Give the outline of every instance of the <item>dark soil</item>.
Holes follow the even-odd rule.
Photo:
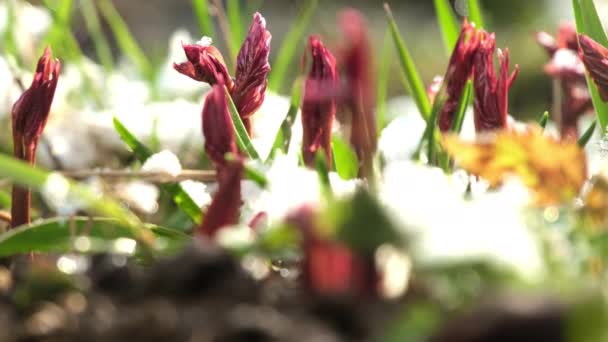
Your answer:
[[[10,278],[6,269],[0,273],[0,341],[276,341],[376,341],[396,319],[409,299],[393,302],[361,298],[333,298],[315,296],[300,288],[296,277],[282,277],[280,272],[273,273],[262,281],[255,281],[231,255],[211,245],[196,245],[174,257],[158,261],[146,266],[115,255],[101,255],[80,258],[88,264],[85,270],[68,276],[56,270],[57,259],[37,258]],[[448,321],[434,334],[433,341],[562,341],[563,321],[561,306],[545,301],[524,304],[525,310],[515,305],[495,301]]]

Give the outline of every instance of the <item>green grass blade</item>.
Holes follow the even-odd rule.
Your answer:
[[[136,238],[131,230],[116,220],[104,218],[73,217],[68,219],[62,218],[49,219],[18,227],[0,235],[0,257],[5,257],[32,252],[47,253],[66,253],[76,251],[83,253],[112,253],[121,252],[113,241],[118,238]],[[158,237],[162,237],[165,243],[162,250],[175,250],[184,245],[190,240],[189,236],[171,229],[154,226],[149,226],[150,230]],[[76,243],[78,237],[87,237],[86,244]]]
[[[118,118],[114,117],[113,120],[113,124],[116,131],[120,137],[127,145],[130,148],[137,158],[139,160],[143,163],[154,153],[142,143],[122,124]]]
[[[132,35],[127,25],[114,6],[111,0],[98,0],[98,5],[102,15],[108,23],[119,46],[123,54],[129,58],[143,76],[145,78],[151,82],[154,78],[155,73],[151,63],[140,47],[135,39]]]
[[[50,178],[54,183],[50,186],[61,186],[65,185],[68,189],[60,189],[61,191],[65,190],[70,198],[75,198],[88,210],[99,215],[116,219],[129,228],[138,239],[147,244],[151,242],[151,238],[148,231],[142,229],[143,225],[136,215],[127,209],[120,203],[109,198],[101,196],[90,188],[68,180],[57,175],[29,165],[21,161],[5,155],[0,155],[0,177],[5,177],[20,185],[25,186],[37,191],[43,191],[47,185]],[[62,184],[57,185],[60,181]]]
[[[399,32],[399,30],[390,10],[389,4],[385,4],[385,9],[391,32],[395,45],[399,54],[399,60],[402,66],[402,70],[407,81],[407,85],[422,116],[425,120],[429,119],[431,108],[430,102],[426,94],[426,91],[424,85],[407,48]]]
[[[264,173],[258,170],[254,167],[245,162],[243,166],[244,170],[244,175],[247,179],[252,181],[257,184],[260,188],[264,189],[268,187],[269,182]],[[235,162],[236,158],[233,154],[229,153],[225,156],[226,160],[231,160]]]
[[[241,17],[240,0],[226,0],[226,13],[230,32],[232,51],[237,52],[240,50],[241,45],[243,41],[243,32],[241,22]],[[236,56],[236,55],[232,57],[236,60]]]
[[[73,0],[59,0],[53,1],[49,0],[43,2],[48,9],[54,22],[46,35],[43,43],[38,48],[38,55],[42,54],[45,47],[49,45],[53,48],[56,54],[64,59],[70,59],[79,61],[82,57],[82,52],[78,43],[71,31],[71,23]]]
[[[427,123],[425,131],[423,136],[427,143],[427,156],[429,164],[433,165],[436,160],[437,136],[437,131],[436,127],[439,114],[444,101],[439,101],[439,97],[438,95],[432,108],[431,114]]]
[[[359,164],[357,156],[349,144],[337,136],[332,136],[332,149],[335,167],[338,174],[341,178],[347,180],[356,178],[358,174],[359,168]]]
[[[379,66],[378,78],[376,114],[376,121],[377,133],[379,137],[386,124],[386,106],[388,90],[388,86],[390,75],[390,70],[392,58],[390,48],[391,34],[389,30],[387,29],[384,37],[381,58],[381,62]]]
[[[329,176],[329,170],[324,149],[320,147],[317,151],[315,158],[315,169],[317,173],[322,194],[324,195],[327,200],[333,197],[333,193]]]
[[[246,164],[244,166],[244,172],[245,178],[246,178],[252,181],[257,184],[260,188],[264,189],[268,187],[269,182],[265,175],[260,171]]]
[[[578,2],[580,10],[579,9],[578,19],[582,19],[584,23],[584,31],[581,31],[586,34],[599,43],[604,46],[608,46],[608,39],[605,32],[595,6],[593,0],[573,0]]]
[[[483,28],[485,27],[483,19],[482,11],[481,6],[479,2],[479,0],[468,0],[468,16],[471,22],[475,23],[476,27],[479,28]]]
[[[549,116],[549,112],[547,111],[545,111],[539,119],[538,122],[541,128],[544,130],[548,122]]]
[[[466,86],[464,89],[463,94],[460,100],[457,111],[454,118],[451,129],[453,132],[460,133],[462,129],[462,127],[466,113],[467,108],[473,93],[473,89],[472,82],[468,81]]]
[[[582,136],[578,139],[577,144],[583,149],[590,140],[593,135],[594,132],[597,125],[597,120],[594,120],[590,126],[586,129]]]
[[[208,4],[208,0],[192,0],[193,11],[194,11],[198,23],[200,35],[204,36],[215,37],[215,32],[212,19],[209,11]]]
[[[60,57],[63,61],[72,60],[79,70],[83,79],[83,95],[89,96],[94,100],[96,104],[101,105],[102,101],[98,87],[93,81],[85,67],[83,58],[83,54],[78,42],[71,30],[71,18],[72,0],[59,0],[58,5],[54,6],[50,0],[45,0],[44,2],[50,12],[53,19],[53,25],[45,38],[45,44],[41,44],[39,48],[40,50],[38,54],[42,54],[43,49],[48,45],[52,47],[55,55]]]
[[[227,88],[224,87],[225,92],[228,103],[232,121],[234,126],[235,133],[238,147],[243,152],[251,159],[257,160],[261,160],[260,156],[253,145],[245,128],[243,124],[237,109],[229,93]]]
[[[183,188],[179,183],[170,183],[161,185],[161,189],[169,194],[173,199],[177,206],[189,216],[196,224],[201,224],[203,215],[200,208],[187,192]],[[143,163],[153,154],[151,150],[139,141],[116,117],[113,120],[115,129],[121,138],[132,151],[138,160]]]
[[[88,31],[94,43],[94,47],[99,60],[107,73],[113,70],[113,56],[108,42],[104,34],[99,21],[99,16],[96,7],[92,0],[80,0],[81,7],[80,8]]]
[[[305,6],[297,16],[282,42],[277,57],[274,62],[269,77],[268,89],[278,93],[282,90],[287,71],[292,64],[293,59],[298,47],[303,44],[303,38],[309,25],[310,20],[318,4],[318,0],[308,0]]]
[[[286,115],[277,133],[270,153],[266,161],[273,159],[277,151],[281,151],[285,154],[287,154],[291,140],[292,134],[292,127],[295,121],[300,106],[302,94],[302,85],[303,81],[302,78],[297,78],[293,85],[290,102],[290,106]]]
[[[6,1],[6,13],[7,17],[6,24],[6,28],[3,35],[4,44],[3,44],[2,48],[4,52],[7,56],[12,56],[19,67],[23,67],[23,63],[22,58],[19,53],[16,42],[15,29],[15,17],[16,19],[15,3],[12,1]]]
[[[434,0],[435,8],[437,15],[438,23],[441,31],[444,44],[446,52],[449,56],[451,54],[459,35],[459,24],[455,15],[453,11],[449,0]]]
[[[11,208],[11,203],[12,201],[11,194],[7,191],[0,190],[0,208],[9,209]]]
[[[572,0],[573,8],[576,20],[577,32],[585,34],[604,46],[608,46],[608,39],[605,33],[593,2],[592,0]],[[608,103],[603,102],[599,94],[597,87],[587,73],[586,77],[588,86],[590,90],[592,100],[602,132],[605,132],[608,124]]]

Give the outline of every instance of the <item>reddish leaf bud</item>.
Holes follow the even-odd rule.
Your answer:
[[[537,43],[543,47],[549,56],[553,56],[553,55],[558,49],[557,42],[554,37],[549,34],[549,33],[542,31],[541,32],[537,32],[535,36]]]
[[[60,72],[61,64],[57,59],[53,59],[51,49],[47,47],[39,61],[31,85],[14,104],[12,110],[12,128],[15,158],[26,161],[31,164],[35,164],[35,155],[38,142],[47,121],[57,85]],[[12,202],[11,213],[12,217],[11,228],[30,222],[30,201],[31,195],[30,190],[16,185],[12,190]]]
[[[576,32],[574,25],[567,23],[560,25],[559,31],[556,40],[546,32],[539,32],[536,37],[538,42],[547,52],[551,59],[544,67],[544,72],[552,78],[558,80],[562,89],[561,113],[554,118],[559,126],[562,138],[569,138],[576,139],[578,136],[578,120],[580,116],[592,109],[592,101],[587,86],[585,76],[585,69],[583,63],[578,55],[578,44]]]
[[[546,32],[538,32],[536,35],[536,39],[539,44],[545,49],[549,56],[553,56],[556,51],[560,49],[566,49],[574,51],[578,51],[578,43],[576,31],[576,27],[571,23],[562,23],[559,28],[558,34],[556,39]]]
[[[603,101],[608,101],[608,49],[584,34],[580,34],[579,39],[581,51],[581,57],[586,68],[591,78],[597,86],[600,96]]]
[[[578,49],[578,44],[577,33],[575,25],[571,23],[562,23],[559,28],[557,39],[557,48],[563,48],[575,51],[579,50]]]
[[[466,84],[473,72],[473,64],[474,58],[479,46],[479,35],[473,25],[471,25],[464,19],[460,35],[451,56],[445,78],[447,80],[446,91],[448,96],[439,114],[439,119],[438,124],[442,132],[448,131],[451,126]]]
[[[508,102],[508,91],[518,72],[518,66],[516,66],[512,74],[508,75],[509,69],[509,55],[507,50],[503,53],[498,49],[498,55],[500,67],[498,79],[494,67],[495,35],[482,32],[481,39],[478,51],[475,55],[474,62],[474,88],[475,92],[474,107],[474,117],[475,127],[477,132],[506,128],[507,124]]]
[[[51,49],[47,47],[44,52],[43,56],[39,59],[31,86],[25,91],[15,103],[12,109],[12,125],[15,142],[16,147],[27,147],[31,145],[36,145],[46,124],[57,85],[61,66],[60,62],[56,59],[53,59]],[[21,159],[25,159],[21,156],[15,155]]]
[[[427,97],[428,97],[431,104],[434,103],[435,100],[441,88],[443,81],[443,77],[441,76],[435,76],[432,81],[430,85],[427,87],[426,91]]]
[[[238,154],[235,135],[226,97],[223,84],[220,83],[213,86],[211,91],[207,95],[205,99],[202,114],[202,129],[205,140],[205,149],[207,154],[217,167],[226,164],[225,155],[228,153]]]
[[[254,15],[248,34],[238,54],[237,59],[236,76],[234,89],[231,93],[236,107],[248,131],[250,131],[249,117],[256,112],[263,103],[267,84],[267,75],[271,69],[268,61],[270,50],[271,33],[266,28],[266,23],[261,14],[256,12]]]
[[[351,143],[363,165],[363,176],[367,173],[371,167],[373,156],[376,150],[377,140],[375,109],[376,102],[375,98],[376,92],[375,87],[376,83],[373,71],[375,69],[371,54],[373,50],[367,30],[367,25],[363,16],[359,11],[352,9],[346,9],[339,14],[339,23],[346,43],[340,55],[340,62],[344,69],[343,83],[345,87],[346,107],[350,109],[351,117]]]
[[[334,94],[338,85],[338,76],[336,68],[336,62],[334,57],[318,38],[311,36],[309,40],[309,46],[312,59],[311,68],[305,82],[305,91],[302,103],[302,116],[303,136],[302,151],[305,164],[310,167],[314,167],[315,161],[315,156],[318,150],[322,148],[326,156],[328,166],[331,167],[331,137],[333,121],[335,116],[336,108],[336,102]]]
[[[218,179],[218,189],[211,203],[208,208],[201,225],[196,234],[200,236],[213,237],[223,227],[239,223],[240,209],[242,203],[241,194],[241,180],[243,173],[243,162],[239,160],[228,162],[219,167],[217,175]]]
[[[175,70],[197,81],[205,82],[211,85],[218,84],[220,77],[226,84],[228,89],[232,89],[233,83],[222,56],[218,49],[211,44],[211,39],[205,36],[201,41],[194,44],[182,44],[187,60],[186,62],[173,64]]]

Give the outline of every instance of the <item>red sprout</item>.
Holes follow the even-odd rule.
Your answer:
[[[332,127],[336,111],[336,101],[334,95],[338,82],[338,77],[335,59],[329,50],[325,48],[321,41],[312,35],[309,40],[309,46],[312,59],[311,68],[305,82],[305,88],[304,97],[302,103],[302,114],[303,136],[302,151],[304,162],[308,167],[314,167],[316,153],[321,147],[326,155],[327,165],[331,168],[331,139]]]
[[[21,95],[12,107],[12,129],[15,158],[25,161],[32,165],[36,162],[36,151],[38,143],[48,119],[59,77],[61,64],[57,59],[53,59],[51,49],[47,47],[38,62],[32,83],[28,89]],[[12,192],[12,206],[11,210],[12,218],[11,226],[15,227],[24,224],[29,223],[30,219],[29,211],[31,194],[29,189],[14,185]]]

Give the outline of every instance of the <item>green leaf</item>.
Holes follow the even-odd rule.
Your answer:
[[[437,138],[437,129],[436,129],[439,113],[443,105],[444,101],[440,100],[439,93],[435,100],[429,120],[427,121],[426,128],[424,134],[424,139],[427,143],[427,157],[430,164],[434,164],[436,159]]]
[[[547,111],[545,111],[539,119],[538,122],[541,128],[544,130],[547,124],[549,117],[549,112]]]
[[[144,145],[122,124],[118,118],[114,117],[113,120],[113,124],[116,131],[120,137],[127,145],[130,148],[137,158],[139,160],[143,163],[154,153]]]
[[[592,291],[577,301],[566,312],[566,337],[565,341],[578,342],[584,342],[605,341],[608,337],[608,331],[605,327],[605,323],[608,319],[608,312],[606,298],[596,291]]]
[[[168,193],[173,199],[176,205],[188,215],[196,224],[200,224],[202,221],[202,212],[200,208],[187,192],[183,188],[179,183],[172,183],[167,184],[163,184],[160,186],[162,190]],[[138,160],[143,163],[153,154],[151,150],[141,143],[115,116],[113,119],[114,126],[116,131],[120,137],[127,145],[131,149]]]
[[[243,40],[243,29],[242,31],[240,12],[241,14],[240,5],[240,0],[226,0],[226,13],[228,22],[228,26],[230,30],[231,43],[230,43],[232,47],[231,50],[236,55],[232,56],[233,60],[236,60],[239,49],[240,51],[241,44]]]
[[[324,219],[320,222],[327,222],[327,227],[333,227],[335,236],[356,251],[363,253],[373,253],[377,247],[387,243],[395,245],[402,245],[404,241],[398,229],[388,214],[376,198],[366,190],[361,187],[352,197],[337,200],[330,204],[324,213]]]
[[[63,253],[74,251],[83,252],[116,252],[115,248],[114,240],[118,238],[135,238],[132,230],[124,226],[117,220],[102,218],[72,217],[74,218],[56,218],[40,221],[27,225],[18,227],[0,235],[0,257],[4,257],[32,252],[50,253],[48,252]],[[163,237],[163,250],[175,250],[186,243],[190,237],[176,230],[154,226],[147,227],[158,237]],[[76,242],[78,237],[84,237],[91,238],[84,245],[79,247]]]
[[[250,139],[246,129],[244,126],[237,109],[233,101],[227,88],[225,86],[224,88],[229,106],[230,113],[236,136],[237,144],[240,150],[246,154],[250,159],[261,161],[261,159],[258,153],[252,143]]]
[[[381,62],[379,66],[378,78],[376,114],[376,119],[377,135],[380,136],[382,131],[386,125],[386,106],[391,63],[393,57],[390,52],[390,45],[391,35],[390,30],[387,29],[384,36],[381,58]]]
[[[0,190],[0,208],[9,209],[11,208],[11,203],[12,201],[11,194],[7,191]]]
[[[326,154],[323,148],[319,148],[316,153],[315,158],[315,169],[317,173],[319,179],[319,183],[321,188],[321,193],[324,194],[325,198],[331,198],[333,195],[333,193],[329,176],[329,170],[326,158]]]
[[[593,0],[572,0],[576,3],[578,3],[578,9],[575,9],[575,14],[578,13],[576,16],[577,22],[577,28],[580,33],[584,33],[589,36],[603,46],[608,46],[608,40],[595,6]],[[583,23],[582,31],[578,26],[579,25],[578,20],[582,19]]]
[[[485,27],[483,19],[482,10],[480,5],[479,0],[468,0],[468,16],[471,22],[475,23],[476,27],[479,28],[483,28]]]
[[[449,0],[434,0],[435,8],[437,13],[437,17],[443,40],[446,52],[449,56],[452,52],[457,41],[459,34],[459,24],[453,11]]]
[[[135,39],[132,35],[127,25],[114,6],[111,0],[98,0],[98,5],[101,13],[109,25],[118,44],[123,54],[129,58],[133,64],[137,67],[140,72],[147,80],[152,81],[155,76],[155,72],[150,62],[147,57],[141,49]]]
[[[466,86],[464,89],[463,94],[460,100],[457,111],[454,118],[451,129],[453,132],[460,133],[462,129],[462,127],[466,113],[467,108],[470,101],[471,96],[473,95],[473,91],[472,82],[468,81]]]
[[[23,62],[19,53],[16,42],[15,29],[16,14],[15,7],[15,3],[12,1],[6,1],[6,17],[5,30],[2,37],[4,41],[2,48],[4,53],[8,56],[12,56],[15,60],[17,66],[22,67]]]
[[[584,148],[591,138],[592,137],[595,130],[597,124],[597,120],[594,120],[590,126],[586,129],[582,136],[578,139],[577,144],[582,148]]]
[[[256,169],[251,165],[246,163],[243,165],[244,169],[244,176],[255,183],[261,188],[263,189],[267,187],[269,182],[264,173]],[[237,158],[229,152],[225,157],[226,160],[230,160],[235,161]]]
[[[46,46],[50,46],[54,49],[55,53],[65,59],[70,59],[80,61],[83,55],[78,42],[71,31],[71,21],[73,4],[73,0],[45,0],[43,4],[48,8],[53,20],[53,24],[45,36],[44,43],[39,45],[37,55],[41,54]]]
[[[332,149],[335,163],[335,167],[338,174],[341,178],[346,180],[353,179],[357,177],[359,168],[359,164],[357,156],[349,144],[337,136],[332,136]]]
[[[389,4],[385,4],[385,9],[392,36],[399,55],[399,59],[406,82],[407,87],[410,91],[413,98],[421,114],[425,121],[429,119],[431,108],[430,102],[426,94],[426,91],[424,85],[407,48],[399,32],[399,30],[390,10]]]
[[[300,232],[290,226],[284,225],[280,225],[280,226],[265,230],[261,232],[258,239],[254,243],[254,250],[262,255],[272,259],[279,259],[292,258],[297,255],[295,252],[301,245],[301,237]]]
[[[5,177],[20,185],[32,188],[33,190],[42,191],[48,186],[57,187],[57,191],[66,191],[66,197],[77,199],[84,208],[96,214],[113,218],[119,221],[126,227],[132,230],[133,236],[137,236],[139,240],[147,244],[151,242],[151,238],[147,230],[143,229],[143,225],[137,216],[127,209],[120,203],[108,197],[103,197],[88,187],[77,183],[72,182],[56,174],[48,172],[38,168],[35,168],[24,162],[5,155],[0,155],[0,177]]]
[[[209,11],[208,4],[208,0],[192,0],[193,10],[197,19],[200,34],[203,36],[215,37],[215,33],[212,20]]]
[[[298,77],[294,82],[292,89],[289,109],[277,133],[270,153],[266,161],[268,161],[273,159],[277,151],[281,151],[285,154],[288,152],[292,134],[292,127],[295,121],[300,106],[302,94],[302,79]]]
[[[49,45],[52,47],[55,55],[60,57],[63,61],[72,60],[78,68],[83,80],[83,95],[91,96],[95,103],[101,105],[102,101],[98,87],[94,82],[84,64],[84,60],[82,51],[78,42],[71,30],[72,0],[58,0],[53,2],[50,0],[45,0],[44,3],[49,10],[53,19],[53,25],[45,37],[45,43],[39,45],[38,55],[42,54],[43,49]]]
[[[282,42],[277,56],[272,66],[269,77],[268,88],[277,93],[283,90],[284,80],[288,70],[292,65],[293,58],[299,46],[301,46],[304,35],[309,25],[310,20],[317,6],[318,0],[308,0],[305,6],[297,16]]]
[[[108,73],[113,70],[113,56],[108,42],[101,27],[97,10],[92,0],[80,0],[80,8],[83,15],[85,24],[90,35],[93,41],[97,56],[103,67],[105,72]]]
[[[429,340],[441,322],[441,311],[438,305],[418,300],[408,304],[403,312],[397,315],[397,318],[387,324],[383,338],[379,341],[386,342],[409,341],[425,341]]]
[[[572,0],[573,8],[575,16],[577,29],[578,33],[584,33],[597,42],[604,46],[608,46],[608,39],[606,35],[593,2],[592,0]],[[602,132],[605,132],[608,124],[608,103],[603,102],[599,94],[597,87],[587,73],[586,76],[588,87],[590,90],[593,104],[596,111],[597,118],[601,128]]]

